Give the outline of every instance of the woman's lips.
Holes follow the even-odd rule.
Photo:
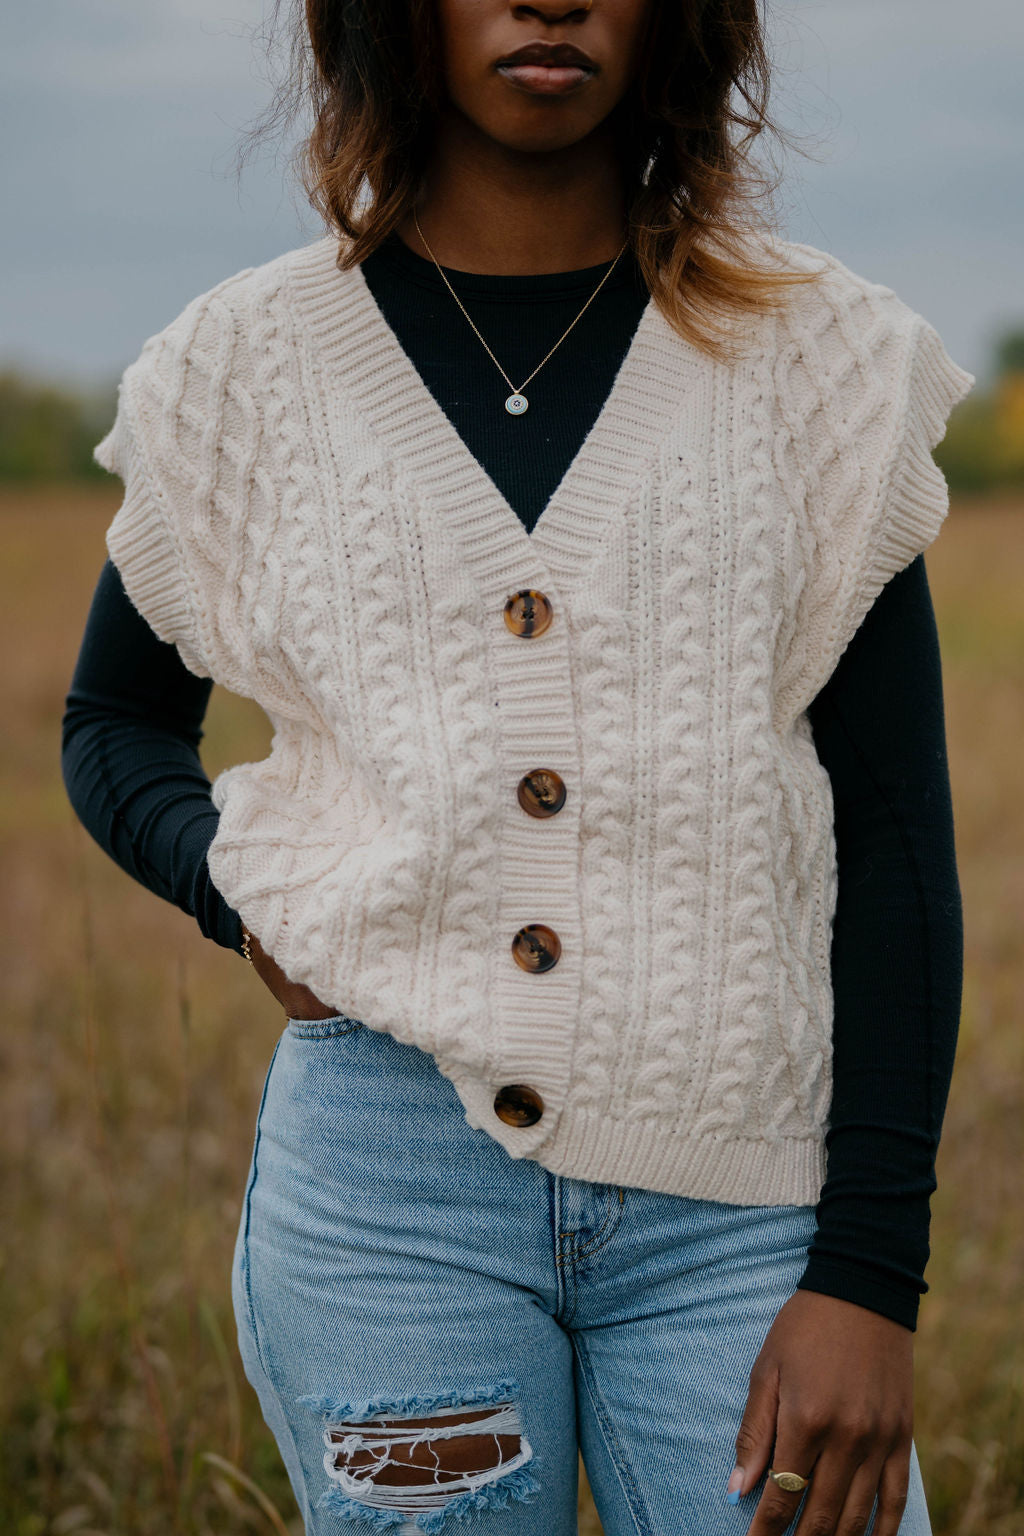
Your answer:
[[[579,67],[553,66],[534,64],[503,64],[498,66],[498,72],[519,88],[534,94],[565,94],[575,89],[591,76],[595,71]]]

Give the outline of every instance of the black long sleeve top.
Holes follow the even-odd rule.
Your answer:
[[[801,1287],[856,1302],[914,1329],[929,1250],[929,1200],[935,1186],[935,1159],[953,1064],[961,998],[963,935],[947,758],[938,634],[922,555],[886,584],[808,714],[818,755],[831,778],[839,887],[832,942],[834,1091],[826,1143],[828,1168]],[[127,598],[116,569],[108,562],[100,574],[66,706],[61,753],[65,782],[75,810],[96,841],[141,883],[195,916],[204,935],[240,952],[241,923],[211,882],[205,856],[219,821],[198,751],[211,684],[188,672],[174,647],[161,643]],[[529,384],[529,410],[512,421],[502,408],[509,386],[460,312],[434,265],[392,236],[362,264],[368,286],[388,323],[468,446],[531,532],[602,407],[648,297],[636,262],[624,255],[582,318]],[[508,277],[446,272],[512,382],[525,378],[578,313],[608,269],[606,264],[574,273]]]

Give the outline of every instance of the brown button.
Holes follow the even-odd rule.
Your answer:
[[[520,806],[529,815],[538,818],[554,816],[564,805],[566,798],[566,789],[563,780],[554,770],[538,768],[523,776],[517,787],[517,795]]]
[[[546,925],[534,924],[521,928],[516,934],[512,942],[512,952],[516,962],[522,969],[532,972],[546,972],[556,964],[561,952],[561,943],[556,933]]]
[[[499,1089],[494,1100],[494,1108],[496,1115],[504,1122],[515,1127],[525,1127],[535,1124],[543,1115],[543,1101],[535,1090],[526,1085],[512,1084]]]
[[[508,598],[503,609],[506,626],[516,635],[528,638],[537,636],[545,632],[552,622],[552,606],[548,598],[541,592],[525,588]]]

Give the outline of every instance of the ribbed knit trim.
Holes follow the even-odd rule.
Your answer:
[[[834,1261],[815,1255],[810,1260],[797,1288],[807,1290],[849,1301],[885,1316],[915,1332],[917,1327],[921,1295],[905,1286],[889,1283],[885,1274],[869,1266]]]
[[[886,515],[872,549],[874,554],[866,575],[864,592],[872,602],[891,575],[904,567],[934,540],[948,511],[949,498],[945,480],[931,452],[943,438],[951,409],[970,391],[975,377],[952,362],[935,330],[919,316],[915,341],[910,351],[910,364],[904,378],[899,418],[904,428],[893,458],[898,468],[891,484]]]
[[[164,493],[153,475],[148,457],[140,450],[134,416],[129,371],[120,384],[118,410],[113,427],[93,450],[94,461],[124,481],[125,495],[116,516],[107,531],[106,541],[110,557],[122,573],[127,595],[162,642],[176,644],[185,663],[193,673],[204,678],[211,676],[199,656],[196,622],[188,596],[187,563],[182,552],[173,516],[164,515]]]
[[[571,1114],[560,1118],[557,1132],[544,1142],[542,1162],[549,1171],[588,1181],[628,1185],[671,1194],[685,1189],[687,1197],[747,1205],[768,1204],[816,1205],[825,1176],[824,1135],[805,1138],[782,1138],[773,1142],[732,1137],[665,1135],[643,1120],[626,1122],[574,1105]],[[438,1064],[451,1079],[465,1104],[487,1110],[482,1125],[494,1135],[493,1107],[483,1103],[480,1082],[454,1066]],[[525,1142],[503,1141],[511,1156],[530,1155]]]

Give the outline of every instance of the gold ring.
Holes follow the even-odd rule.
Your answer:
[[[811,1480],[792,1472],[778,1472],[769,1468],[768,1476],[777,1486],[787,1492],[801,1492]]]

